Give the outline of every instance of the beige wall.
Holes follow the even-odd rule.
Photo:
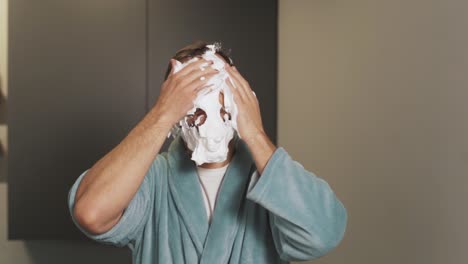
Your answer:
[[[7,24],[7,0],[0,0],[0,91],[6,98],[8,94],[7,83]],[[0,144],[4,144],[3,145],[6,150],[8,146],[7,143],[7,132],[6,125],[0,124]]]
[[[401,1],[356,1],[282,0],[279,10],[279,142],[303,165],[328,181],[347,207],[349,215],[348,229],[342,244],[329,255],[314,263],[378,264],[411,263],[439,264],[444,263],[466,263],[468,239],[468,212],[466,204],[468,200],[468,58],[468,1]]]
[[[7,85],[7,80],[6,76],[7,72],[7,35],[7,26],[8,28],[7,19],[7,9],[8,5],[6,0],[0,0],[0,88],[5,96],[9,90],[6,89]]]
[[[465,248],[468,243],[467,212],[465,202],[468,197],[468,139],[468,108],[465,103],[468,98],[468,38],[466,33],[468,2],[455,0],[441,1],[362,1],[279,0],[279,144],[308,169],[327,180],[348,209],[349,218],[348,227],[344,240],[332,253],[313,263],[379,264],[410,263],[465,263],[468,257]],[[7,185],[0,182],[0,263],[101,263],[130,263],[127,252],[87,246],[73,242],[34,241],[28,242],[6,240],[7,220]],[[4,77],[5,53],[5,0],[0,0],[0,67]]]

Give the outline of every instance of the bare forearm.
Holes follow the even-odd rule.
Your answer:
[[[256,166],[260,176],[268,162],[268,161],[273,154],[276,149],[276,147],[271,141],[265,133],[259,131],[255,136],[251,138],[246,140],[246,144],[247,144],[250,150],[255,161]]]
[[[130,132],[118,145],[91,167],[81,182],[76,195],[75,214],[81,214],[81,218],[86,218],[88,223],[92,222],[94,226],[103,226],[110,222],[114,221],[128,205],[131,200],[136,193],[154,159],[159,152],[162,145],[170,129],[170,124],[164,123],[158,118],[156,113],[153,108]]]

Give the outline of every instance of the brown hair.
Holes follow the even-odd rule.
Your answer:
[[[190,44],[177,51],[175,55],[171,58],[181,62],[185,62],[194,57],[201,57],[209,48],[205,46],[210,44],[202,40],[198,40]],[[218,42],[213,43],[215,46],[216,54],[219,54],[230,66],[234,66],[233,60],[227,55],[230,53],[223,50]],[[167,79],[170,72],[171,72],[172,68],[171,62],[169,62],[164,79],[165,80]]]

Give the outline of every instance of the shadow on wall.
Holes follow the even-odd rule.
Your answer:
[[[80,264],[84,263],[91,264],[102,264],[106,263],[121,264],[128,264],[132,263],[132,258],[130,249],[127,247],[123,248],[119,248],[111,246],[102,245],[96,242],[79,241],[59,241],[38,240],[34,241],[29,241],[25,242],[26,254],[28,254],[31,261],[27,264],[61,264],[65,263],[70,264]]]
[[[5,157],[2,149],[0,145],[0,183],[7,182],[7,158]]]

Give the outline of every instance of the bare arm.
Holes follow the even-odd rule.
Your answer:
[[[193,63],[174,74],[172,69],[170,77],[164,82],[161,88],[161,93],[155,105],[150,111],[130,132],[119,144],[90,168],[82,180],[77,190],[73,212],[78,223],[92,233],[102,233],[109,230],[117,223],[130,202],[135,195],[152,163],[159,151],[172,126],[186,114],[193,106],[193,102],[198,92],[206,86],[206,82],[217,72],[212,68],[202,72],[199,66],[207,60],[201,60]],[[206,76],[206,79],[201,80],[200,76]]]
[[[170,125],[162,123],[156,114],[157,109],[153,108],[143,119],[140,123],[131,130],[124,140],[92,166],[83,179],[77,191],[74,213],[80,224],[91,232],[96,233],[101,233],[110,229],[117,223],[125,209],[137,191],[152,162],[159,151],[170,129]]]

